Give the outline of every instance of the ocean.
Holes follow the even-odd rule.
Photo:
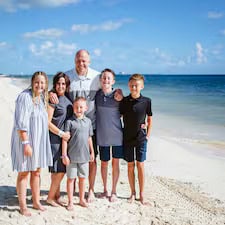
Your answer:
[[[153,118],[153,122],[152,135],[156,135],[160,137],[165,138],[178,143],[190,146],[190,151],[197,143],[199,154],[203,152],[214,157],[225,157],[225,75],[149,75],[145,74],[145,86],[142,92],[143,95],[151,98],[152,102]],[[117,75],[114,88],[122,88],[124,95],[129,95],[128,84],[129,75]],[[29,86],[30,80],[30,76],[13,76],[20,79],[13,82],[22,82],[24,86]],[[49,76],[49,90],[52,86],[52,76]],[[196,151],[196,146],[193,150]]]

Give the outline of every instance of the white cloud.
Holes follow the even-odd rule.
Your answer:
[[[16,8],[12,1],[13,0],[0,0],[0,8],[3,8],[5,11],[12,12],[16,11]]]
[[[57,51],[59,54],[70,55],[74,55],[75,51],[77,48],[76,44],[68,44],[61,42],[59,42],[57,46]]]
[[[101,57],[101,53],[102,53],[100,49],[94,49],[93,54],[94,52],[94,55],[99,57],[100,55]]]
[[[33,32],[28,32],[23,35],[24,38],[31,38],[44,39],[61,37],[64,33],[64,31],[60,29],[56,29],[52,28],[53,29],[44,29]]]
[[[182,67],[186,65],[188,63],[184,60],[179,58],[177,58],[166,53],[162,51],[158,48],[156,48],[153,50],[153,54],[154,60],[155,60],[157,64],[159,64],[171,67]]]
[[[7,43],[5,42],[0,42],[0,48],[6,47],[7,45]]]
[[[48,1],[44,0],[26,0],[26,2],[30,3],[30,2],[43,7],[56,7],[66,5],[72,4],[80,2],[80,0],[46,0]]]
[[[213,19],[219,19],[223,17],[224,15],[224,14],[220,12],[216,12],[210,11],[212,12],[208,12],[208,18]]]
[[[58,7],[67,5],[71,4],[75,4],[81,1],[82,0],[16,0],[18,1],[12,0],[0,0],[0,8],[2,8],[6,11],[10,12],[14,12],[20,9],[28,9],[37,7],[41,7],[45,8],[50,7]]]
[[[54,43],[50,41],[47,41],[45,42],[39,46],[35,44],[30,44],[29,49],[32,54],[36,56],[51,56],[57,57],[57,55],[73,55],[77,47],[75,44],[68,44],[61,42],[56,43],[58,44],[54,44]]]
[[[121,20],[113,22],[114,21],[107,21],[103,23],[95,25],[83,24],[76,24],[72,25],[71,30],[75,32],[86,33],[97,31],[109,31],[116,30],[123,26],[124,24],[132,22],[132,20],[130,19],[121,19]]]
[[[102,4],[107,5],[105,6],[111,7],[115,5],[117,5],[121,3],[128,1],[126,0],[108,0],[106,1],[102,1]],[[128,2],[129,4],[129,1]]]
[[[171,57],[162,51],[158,48],[155,48],[154,50],[154,54],[157,60],[167,63],[169,63]]]
[[[197,63],[200,64],[205,63],[207,60],[206,56],[204,54],[205,51],[202,46],[201,43],[197,42],[196,45],[196,49]]]

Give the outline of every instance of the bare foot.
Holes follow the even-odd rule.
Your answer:
[[[66,207],[68,211],[73,211],[74,208],[72,202],[70,205],[69,203],[67,207]]]
[[[145,201],[143,196],[141,196],[140,199],[141,204],[147,206],[152,206],[152,204],[150,202],[146,201]]]
[[[131,195],[128,199],[128,203],[133,203],[134,202],[136,198],[136,194],[134,193],[135,194],[131,194]]]
[[[99,198],[108,198],[109,194],[108,196],[108,191],[104,191],[104,192],[100,194]]]
[[[89,191],[87,201],[89,203],[93,202],[95,198],[95,196],[93,192],[94,191]]]
[[[44,211],[47,209],[39,203],[40,204],[33,204],[33,208],[37,210]]]
[[[117,196],[116,193],[112,193],[109,199],[110,202],[115,202],[117,200]]]
[[[61,206],[65,206],[66,205],[66,201],[65,201],[59,197],[59,198],[56,199],[56,203]]]
[[[80,200],[79,205],[83,207],[88,207],[89,206],[87,202],[84,200],[82,201],[81,202]]]
[[[20,213],[24,216],[29,217],[32,215],[31,212],[27,209],[29,208],[22,208],[24,209],[20,209]]]
[[[48,199],[47,198],[46,203],[54,207],[59,207],[59,204],[55,201],[52,199]]]

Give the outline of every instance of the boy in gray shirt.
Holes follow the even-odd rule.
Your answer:
[[[67,178],[67,184],[68,204],[67,208],[69,211],[73,210],[73,198],[74,182],[75,178],[79,177],[79,197],[80,199],[79,204],[84,207],[89,207],[85,199],[85,178],[87,178],[89,174],[89,161],[94,161],[94,152],[92,138],[93,132],[91,120],[84,115],[87,109],[87,103],[85,97],[79,97],[75,99],[73,105],[74,115],[66,121],[65,126],[65,132],[70,132],[71,137],[68,143],[62,139],[62,156],[63,162],[66,166]]]
[[[108,197],[111,202],[115,202],[117,198],[116,189],[119,177],[120,170],[119,165],[119,159],[123,159],[123,147],[122,145],[123,141],[123,137],[122,126],[120,118],[119,106],[120,102],[116,101],[114,97],[117,91],[113,90],[113,85],[115,82],[115,74],[113,70],[106,68],[101,72],[100,81],[102,89],[97,92],[95,97],[96,111],[96,127],[97,143],[99,147],[100,156],[101,164],[101,173],[103,184],[103,190],[102,197]],[[111,157],[111,151],[112,153],[112,185],[111,194],[112,195],[108,196],[107,183],[108,163]]]

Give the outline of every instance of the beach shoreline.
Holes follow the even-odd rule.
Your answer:
[[[188,151],[188,145],[182,145],[178,142],[174,142],[159,136],[155,135],[154,132],[148,144],[148,153],[146,163],[146,198],[152,204],[148,206],[143,206],[138,200],[131,204],[126,201],[130,194],[127,176],[127,171],[126,162],[121,160],[120,164],[121,168],[120,178],[118,184],[118,199],[115,203],[111,203],[106,199],[96,198],[94,202],[90,204],[88,210],[77,205],[78,199],[77,194],[74,196],[75,208],[73,212],[69,212],[63,207],[53,207],[46,205],[47,211],[41,213],[31,208],[32,215],[29,219],[20,215],[18,211],[19,209],[15,186],[17,173],[12,172],[10,154],[10,138],[13,121],[13,115],[16,97],[21,90],[28,86],[20,87],[15,86],[12,80],[17,78],[4,77],[0,77],[0,99],[1,107],[0,116],[1,120],[0,125],[0,134],[2,138],[0,150],[1,171],[5,171],[0,174],[0,214],[1,212],[0,224],[57,224],[123,224],[169,224],[173,225],[192,224],[224,224],[225,220],[225,175],[223,175],[225,168],[223,158],[219,157],[211,157],[207,154],[195,153],[192,151]],[[43,204],[45,204],[50,184],[50,175],[45,168],[41,175],[41,199]],[[103,188],[100,173],[100,162],[98,158],[98,169],[95,188],[96,197],[97,196],[101,193]],[[66,177],[64,177],[61,190],[62,198],[67,202],[66,189]],[[31,207],[31,200],[30,187],[28,187],[28,207]],[[111,173],[110,166],[109,171],[109,188],[111,183]]]

